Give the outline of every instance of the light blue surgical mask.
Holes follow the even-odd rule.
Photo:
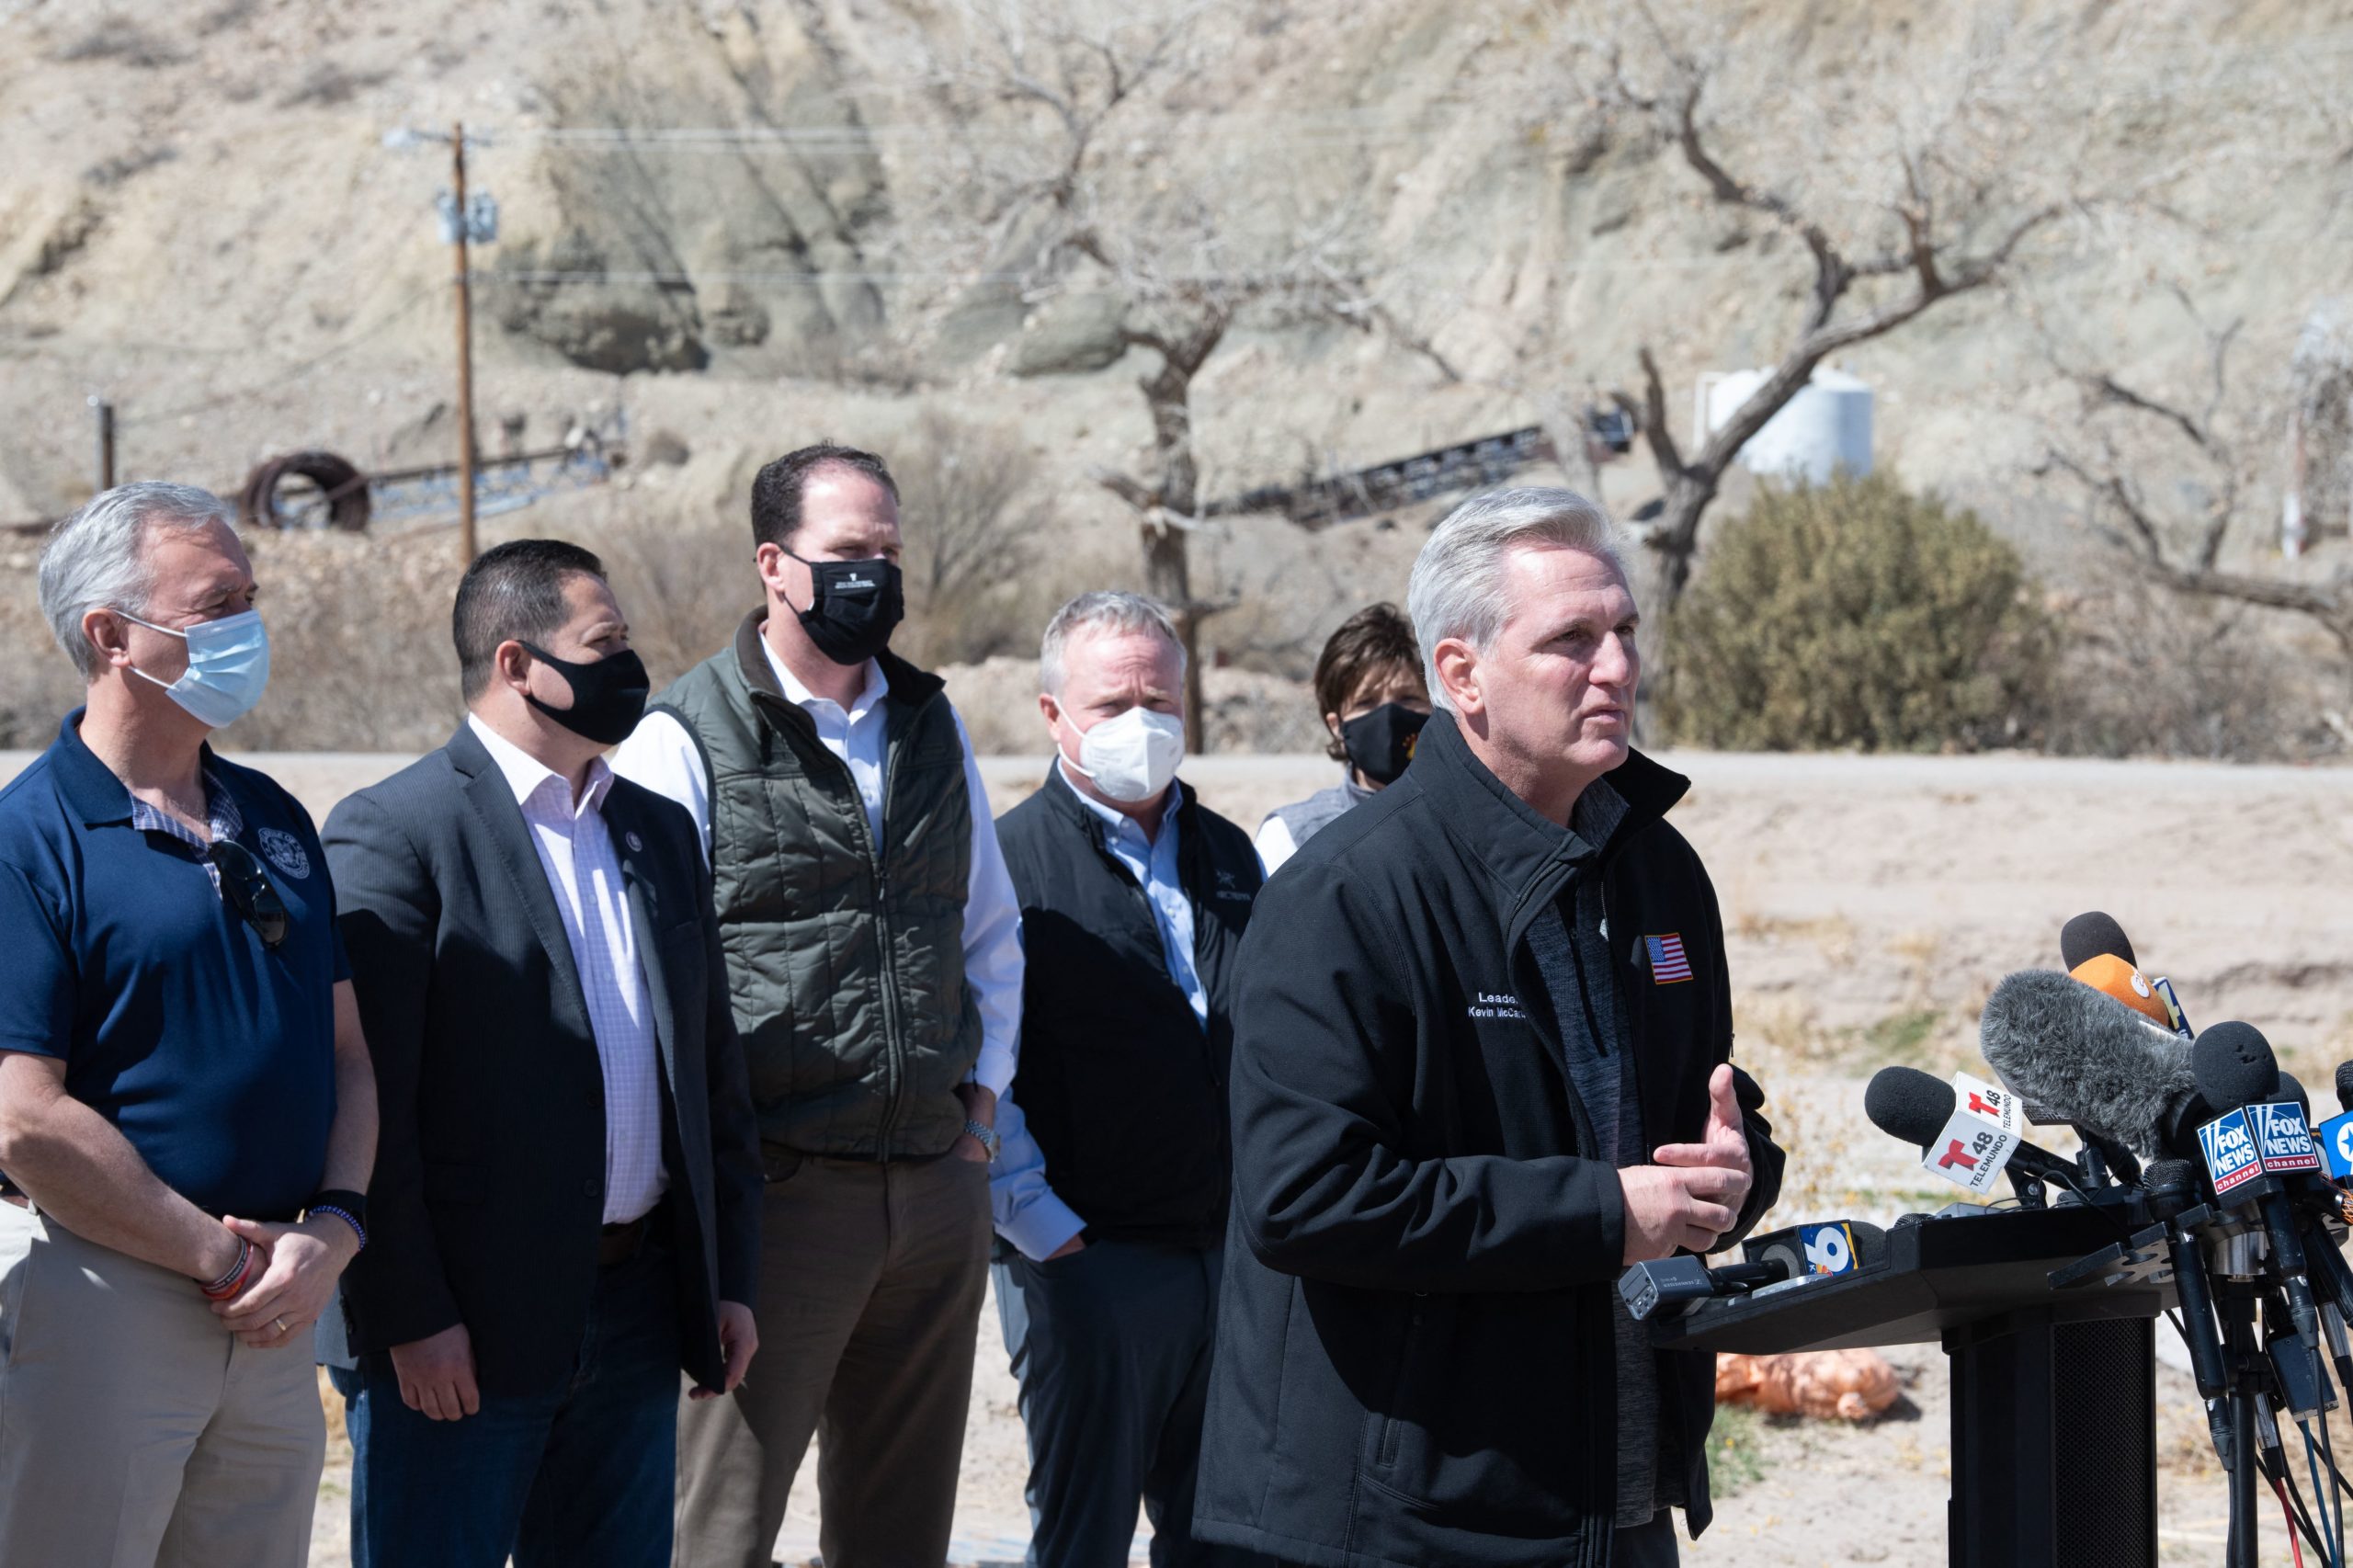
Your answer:
[[[121,612],[127,620],[188,642],[188,668],[179,679],[166,684],[133,666],[133,673],[158,685],[184,710],[210,728],[223,728],[250,711],[261,699],[269,675],[270,657],[267,635],[258,611],[250,610],[178,629],[161,626]]]

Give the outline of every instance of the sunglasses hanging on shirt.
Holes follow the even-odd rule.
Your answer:
[[[266,949],[274,950],[285,941],[290,924],[290,913],[259,861],[233,839],[217,838],[207,847],[203,858],[216,869],[223,900],[252,928]]]

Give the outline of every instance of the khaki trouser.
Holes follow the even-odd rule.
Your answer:
[[[681,1403],[676,1568],[768,1568],[797,1471],[813,1433],[819,1444],[820,1543],[826,1568],[912,1568],[944,1562],[951,1528],[991,1231],[986,1165],[948,1155],[929,1162],[871,1163],[813,1158],[775,1165],[763,1199],[757,1355],[733,1396]]]
[[[10,1205],[0,1208],[0,1564],[87,1568],[304,1568],[324,1449],[324,1425],[307,1335],[290,1347],[256,1351],[235,1342],[190,1279],[99,1246]]]

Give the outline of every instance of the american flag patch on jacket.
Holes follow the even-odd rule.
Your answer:
[[[1661,936],[1647,936],[1644,939],[1648,951],[1654,983],[1665,984],[1691,981],[1693,973],[1678,933]]]

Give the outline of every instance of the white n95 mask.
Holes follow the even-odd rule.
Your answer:
[[[1184,755],[1184,728],[1177,717],[1137,706],[1095,725],[1081,735],[1079,769],[1108,798],[1131,804],[1151,801],[1165,791],[1175,778]]]

